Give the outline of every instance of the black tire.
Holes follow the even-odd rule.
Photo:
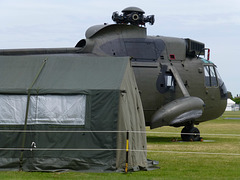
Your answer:
[[[181,132],[181,137],[183,141],[189,141],[189,135],[187,134],[184,133],[189,133],[188,130],[189,132],[189,128],[185,127],[184,127]]]
[[[199,141],[201,140],[200,135],[200,130],[199,132],[198,128],[194,127],[184,127],[181,132],[181,137],[183,141]],[[190,134],[187,134],[188,133]]]

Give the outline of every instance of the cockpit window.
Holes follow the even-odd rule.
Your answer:
[[[221,98],[226,99],[227,97],[227,91],[226,87],[217,70],[215,66],[211,65],[206,65],[204,66],[205,80],[205,86],[208,87],[216,87],[218,86],[220,90]]]
[[[218,86],[218,84],[216,72],[214,66],[212,66],[206,65],[208,66],[204,66],[205,80],[205,85],[208,87],[214,87]]]
[[[227,99],[227,89],[220,75],[217,70],[216,68],[216,71],[218,79],[219,86],[221,95],[221,97],[225,99],[226,97]]]

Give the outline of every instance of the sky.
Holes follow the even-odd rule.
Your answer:
[[[123,0],[119,1],[109,0],[43,0],[0,0],[0,49],[33,48],[70,47],[74,47],[78,41],[85,38],[85,31],[91,26],[106,23],[110,24],[113,23],[111,17],[113,12],[117,11],[120,13],[124,8],[132,6],[138,7],[144,10],[146,15],[155,15],[155,22],[153,26],[147,25],[147,29],[148,35],[157,35],[184,38],[190,38],[205,43],[205,47],[211,48],[210,60],[216,64],[219,72],[227,87],[228,91],[232,92],[232,96],[240,95],[240,26],[240,0],[203,0],[199,1],[195,0]]]

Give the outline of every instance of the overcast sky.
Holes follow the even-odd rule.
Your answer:
[[[112,23],[111,16],[114,11],[120,12],[125,8],[131,6],[136,6],[144,10],[146,15],[155,15],[155,23],[153,26],[147,25],[149,35],[159,35],[193,39],[199,41],[204,42],[206,47],[211,48],[211,60],[216,64],[221,75],[228,89],[235,96],[240,93],[240,25],[240,1],[238,0],[177,0],[123,0],[119,1],[115,0],[20,0],[0,0],[0,49],[25,48],[52,47],[74,47],[77,42],[85,37],[85,32],[89,26],[106,23]]]

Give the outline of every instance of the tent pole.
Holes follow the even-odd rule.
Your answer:
[[[129,145],[129,131],[127,131],[127,135],[126,144],[126,158],[125,169],[125,173],[129,172],[128,171],[128,159]]]
[[[42,64],[32,83],[30,87],[28,89],[27,103],[26,108],[25,118],[24,127],[23,136],[21,148],[22,148],[19,160],[20,165],[19,166],[19,170],[22,170],[23,162],[23,157],[24,149],[23,151],[25,144],[26,138],[27,122],[29,109],[30,99],[31,94],[31,90],[33,86],[37,80],[44,67],[46,63],[46,60],[48,59],[45,59]]]

